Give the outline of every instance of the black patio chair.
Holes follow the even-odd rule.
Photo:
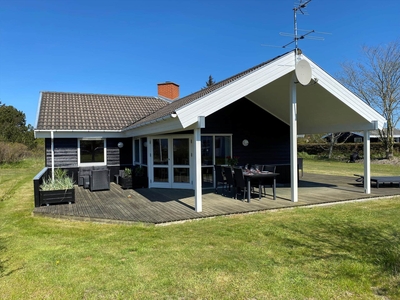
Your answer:
[[[237,195],[241,192],[243,191],[243,194],[242,201],[244,200],[246,196],[247,186],[246,180],[244,179],[243,170],[240,168],[233,168],[234,173],[234,177],[236,185],[235,194],[234,198],[237,199]]]
[[[215,192],[218,193],[218,186],[221,184],[224,189],[226,186],[227,182],[225,178],[223,173],[222,166],[218,165],[214,165],[215,170],[215,174],[216,182]]]
[[[263,195],[266,195],[265,187],[268,186],[273,187],[274,181],[274,179],[272,178],[262,178],[261,180],[260,187],[263,191]],[[264,165],[262,169],[262,171],[266,171],[274,173],[276,172],[276,166],[274,165]]]
[[[89,179],[90,173],[93,168],[91,167],[80,167],[78,171],[78,186],[83,186],[84,188],[88,188],[89,184]]]
[[[234,188],[235,186],[235,182],[233,176],[231,167],[222,167],[226,180],[226,184],[229,191],[231,191],[231,187]]]
[[[110,188],[110,170],[108,169],[102,169],[98,170],[92,170],[89,179],[89,187],[90,191],[107,190],[111,189]]]

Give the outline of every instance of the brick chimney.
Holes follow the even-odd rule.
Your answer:
[[[161,97],[168,98],[166,99],[173,100],[179,98],[179,85],[169,81],[166,81],[168,82],[158,84],[158,95]]]

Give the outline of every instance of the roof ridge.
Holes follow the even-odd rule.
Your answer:
[[[154,96],[144,96],[130,95],[112,94],[94,93],[75,92],[65,92],[47,91],[42,91],[39,93],[51,93],[56,94],[75,95],[84,95],[103,96],[124,97],[146,98],[149,98],[163,100],[158,97]]]

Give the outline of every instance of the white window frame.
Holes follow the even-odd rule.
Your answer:
[[[106,139],[98,138],[81,138],[83,139],[78,139],[78,167],[83,167],[88,166],[86,167],[93,166],[106,166],[107,164],[107,154]],[[81,141],[103,141],[104,149],[104,161],[102,162],[97,162],[81,163],[80,146]]]

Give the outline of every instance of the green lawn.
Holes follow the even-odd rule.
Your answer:
[[[160,227],[140,225],[130,226],[69,221],[38,217],[32,217],[33,201],[32,179],[41,168],[40,161],[30,161],[18,166],[0,167],[0,299],[400,299],[400,198],[309,208],[302,208],[255,214],[215,218]],[[358,172],[356,164],[322,162],[306,160],[304,164],[306,172],[324,172],[328,170],[351,175]],[[388,166],[380,166],[380,172],[390,174],[393,170]]]

